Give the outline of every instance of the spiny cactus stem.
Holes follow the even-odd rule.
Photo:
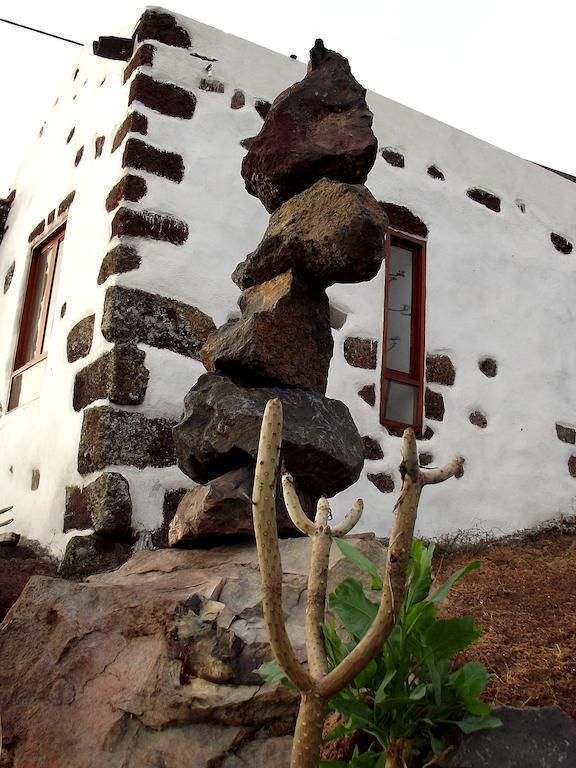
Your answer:
[[[309,571],[307,602],[305,624],[305,632],[309,670],[313,679],[318,680],[327,673],[328,667],[322,629],[324,621],[329,562],[332,537],[328,522],[330,510],[327,500],[323,497],[318,501],[315,522],[315,531],[312,537],[312,544]]]
[[[291,757],[290,768],[317,768],[319,762],[322,739],[322,732],[324,721],[328,711],[328,701],[313,692],[302,695],[295,730]]]
[[[261,573],[263,613],[267,627],[271,648],[275,658],[293,684],[302,691],[310,690],[313,685],[312,679],[298,661],[286,631],[282,603],[282,568],[278,543],[275,506],[276,475],[279,462],[282,428],[282,408],[279,399],[269,400],[265,410],[260,435],[253,493],[253,510],[254,528]]]
[[[310,536],[314,535],[315,529],[315,525],[308,518],[303,510],[299,500],[292,475],[288,473],[284,473],[282,477],[282,484],[283,496],[286,508],[295,527],[303,533]]]
[[[361,518],[363,511],[363,501],[359,498],[354,504],[352,508],[338,525],[332,528],[332,537],[343,537],[353,529]]]

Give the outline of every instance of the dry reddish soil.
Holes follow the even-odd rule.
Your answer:
[[[523,538],[511,539],[452,553],[437,551],[435,578],[442,582],[455,570],[471,560],[480,560],[481,567],[463,578],[453,589],[441,613],[446,616],[473,614],[483,627],[483,634],[476,643],[456,658],[456,664],[474,660],[483,662],[492,675],[485,697],[494,705],[535,706],[556,704],[576,718],[576,537],[571,526],[569,534],[562,530],[547,530]]]

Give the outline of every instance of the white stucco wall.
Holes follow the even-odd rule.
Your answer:
[[[557,440],[554,423],[576,424],[576,358],[570,333],[574,319],[575,255],[561,255],[550,242],[551,231],[576,241],[576,185],[552,173],[371,92],[367,95],[379,147],[393,147],[405,156],[405,168],[393,168],[379,155],[367,183],[377,199],[407,206],[428,225],[426,333],[427,353],[448,353],[457,370],[454,387],[431,386],[445,396],[445,421],[432,423],[435,435],[421,446],[441,464],[457,453],[467,458],[463,479],[425,490],[418,527],[426,535],[476,527],[499,534],[575,509],[576,480],[568,474],[567,460],[574,448]],[[60,534],[65,484],[87,483],[75,470],[81,418],[70,406],[74,372],[109,347],[98,330],[105,287],[95,283],[103,254],[109,249],[109,216],[102,207],[105,196],[120,175],[120,152],[109,155],[110,139],[125,115],[129,84],[121,86],[124,64],[95,59],[86,51],[78,80],[90,79],[74,103],[74,84],[70,82],[15,184],[18,192],[0,254],[0,278],[14,257],[18,266],[12,288],[0,303],[0,329],[12,328],[10,342],[0,349],[0,372],[5,403],[15,334],[16,301],[22,295],[28,232],[72,187],[78,191],[70,215],[58,308],[66,300],[69,309],[54,329],[49,358],[53,374],[41,399],[0,419],[0,486],[3,502],[16,504],[19,530],[61,549],[66,537]],[[245,192],[239,168],[245,152],[239,140],[257,134],[263,122],[252,106],[257,98],[272,101],[281,90],[304,76],[306,65],[177,15],[192,38],[191,52],[155,42],[154,64],[140,71],[195,92],[197,103],[193,120],[166,117],[139,104],[133,106],[148,117],[147,143],[183,155],[186,175],[180,184],[139,171],[149,185],[145,197],[135,206],[185,219],[191,232],[183,247],[136,238],[142,262],[138,270],[111,278],[118,284],[169,296],[201,308],[219,325],[237,312],[238,290],[229,277],[233,269],[260,240],[269,218],[262,204]],[[362,529],[388,532],[396,494],[382,494],[365,478],[368,472],[390,472],[398,485],[399,441],[378,424],[378,405],[371,409],[356,393],[366,383],[379,385],[380,372],[352,368],[343,360],[342,347],[346,336],[372,337],[382,344],[383,270],[370,283],[335,286],[328,291],[333,304],[347,313],[346,325],[337,332],[327,395],[346,402],[361,433],[379,439],[385,455],[381,461],[367,461],[361,479],[333,502],[337,516],[359,495],[366,500]],[[150,378],[144,404],[134,408],[152,417],[179,418],[184,396],[204,369],[197,361],[144,345]],[[193,485],[177,468],[141,470],[119,467],[130,483],[136,527],[150,530],[160,523],[164,491]],[[90,356],[70,366],[65,359],[65,341],[69,328],[90,312],[96,312],[95,342]],[[502,213],[494,213],[465,196],[469,187],[480,187],[501,197]],[[213,58],[210,75],[226,85],[224,95],[198,89],[208,63],[190,52]],[[498,376],[489,380],[478,370],[478,358],[489,355],[498,360]],[[477,408],[487,415],[488,427],[482,431],[468,422],[469,412]],[[237,87],[246,94],[246,107],[232,111],[229,100]],[[93,137],[107,135],[103,158],[93,161]],[[31,468],[41,468],[41,488],[29,493]],[[84,161],[74,170],[75,141],[86,145]],[[425,171],[433,163],[445,173],[445,181],[433,180]],[[108,90],[99,89],[93,73],[106,70]],[[74,142],[63,152],[64,137],[76,122]],[[525,203],[525,214],[515,205],[518,198]]]

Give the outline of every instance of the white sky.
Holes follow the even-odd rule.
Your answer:
[[[574,72],[574,31],[576,27],[576,3],[572,0],[411,0],[216,0],[200,3],[189,0],[171,0],[170,9],[285,54],[295,54],[304,62],[316,36],[349,58],[355,76],[366,87],[528,159],[576,175]],[[33,141],[53,101],[72,68],[79,47],[0,23],[0,60],[2,107],[0,123],[0,198],[6,194],[29,144]],[[0,17],[89,44],[100,35],[113,34],[124,22],[135,23],[144,5],[133,0],[42,0],[1,1]]]

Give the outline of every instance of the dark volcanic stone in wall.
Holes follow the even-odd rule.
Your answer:
[[[156,418],[148,418],[135,411],[124,411],[105,406],[84,409],[78,456],[78,470],[80,474],[88,474],[113,465],[123,465],[134,466],[140,469],[147,467],[164,467],[173,465],[175,461],[174,445],[171,431],[176,424],[168,419]]]
[[[94,528],[95,532],[101,536],[117,539],[132,539],[132,505],[128,481],[118,472],[105,472],[82,489],[75,486],[66,487],[66,505],[64,519],[64,531],[79,529]]]
[[[138,133],[145,136],[147,133],[148,122],[146,116],[136,111],[134,111],[127,116],[118,129],[113,139],[111,152],[114,152],[122,143],[128,133]]]
[[[149,377],[149,370],[144,366],[145,352],[139,349],[133,344],[119,344],[78,372],[75,378],[73,398],[73,407],[77,412],[96,400],[107,399],[113,403],[121,405],[135,405],[143,402]]]
[[[485,190],[478,188],[468,189],[466,193],[469,198],[495,212],[500,212],[501,208],[501,203],[500,198]]]
[[[231,97],[230,107],[234,110],[242,109],[245,105],[245,96],[243,90],[236,89],[233,94],[232,99]]]
[[[6,198],[0,198],[0,245],[2,241],[5,231],[7,219],[9,214],[12,203],[14,199],[15,195],[10,195]]]
[[[114,542],[94,534],[86,536],[73,536],[68,543],[59,571],[59,575],[66,579],[83,579],[93,574],[108,571],[115,571],[128,560],[131,555],[131,544],[127,542],[116,542]]]
[[[272,105],[266,100],[259,99],[255,101],[254,107],[259,116],[264,120],[268,114]]]
[[[344,342],[344,358],[349,365],[365,369],[376,369],[377,365],[377,355],[378,343],[374,340],[355,337],[347,337]]]
[[[185,48],[190,47],[191,43],[190,37],[188,33],[184,28],[177,24],[176,20],[171,14],[148,10],[143,14],[136,30],[136,36],[138,40],[143,40],[147,39],[156,40],[170,46]]]
[[[112,275],[128,272],[139,268],[141,261],[140,257],[134,248],[123,244],[119,244],[109,251],[104,258],[101,265],[97,281],[99,285],[103,283]]]
[[[78,150],[75,157],[74,163],[75,167],[79,165],[82,159],[84,150],[83,146],[78,149]]]
[[[261,243],[234,271],[233,280],[243,289],[265,281],[291,268],[304,273],[309,280],[323,287],[339,282],[359,282],[373,278],[380,268],[384,254],[384,241],[387,225],[386,214],[365,186],[340,183],[323,179],[282,205],[272,216]]]
[[[145,210],[136,210],[120,207],[114,217],[112,223],[112,237],[141,237],[168,242],[177,245],[181,245],[188,239],[188,225],[180,219]]]
[[[368,436],[363,436],[362,441],[363,439],[365,458],[369,460],[377,460],[382,459],[384,455],[380,444],[377,440]]]
[[[573,249],[573,245],[566,239],[560,235],[555,233],[551,233],[550,236],[551,241],[555,248],[555,249],[564,254],[567,255],[571,253]]]
[[[557,436],[559,440],[565,443],[572,444],[576,444],[576,429],[562,425],[557,423],[555,426]]]
[[[92,345],[94,330],[95,315],[91,315],[76,323],[68,334],[67,343],[67,356],[68,362],[73,362],[88,355]]]
[[[210,337],[201,352],[201,359],[208,371],[219,370],[251,383],[291,386],[325,392],[333,346],[333,341],[330,327],[328,299],[324,291],[311,289],[306,282],[289,271],[279,276],[245,291],[240,298],[242,318],[228,322]]]
[[[62,216],[70,207],[75,197],[75,191],[72,191],[63,199],[58,207],[58,216]]]
[[[130,167],[146,171],[169,179],[178,183],[184,178],[184,163],[181,155],[157,149],[138,138],[128,138],[125,145],[122,162],[123,167]]]
[[[95,158],[97,158],[101,156],[103,149],[105,141],[105,137],[104,136],[100,136],[95,139]]]
[[[200,89],[207,92],[218,93],[225,93],[225,88],[223,83],[213,78],[201,78],[199,85]]]
[[[127,174],[115,184],[109,193],[106,200],[105,207],[108,212],[113,211],[124,199],[133,202],[138,202],[146,194],[147,188],[145,178],[131,174]]]
[[[15,262],[13,261],[8,268],[5,274],[3,289],[3,293],[6,294],[9,289],[12,282],[13,277],[15,269]],[[1,237],[0,240],[1,243]]]
[[[443,421],[445,410],[443,398],[441,394],[427,388],[425,389],[425,414],[426,418],[437,421]]]
[[[157,112],[173,117],[189,119],[193,116],[196,104],[196,98],[194,94],[176,85],[156,80],[146,74],[138,73],[130,85],[129,105],[136,101]]]
[[[436,383],[448,386],[454,385],[455,379],[455,369],[453,363],[447,355],[435,355],[426,357],[426,380],[431,383]]]
[[[423,467],[430,465],[433,461],[433,456],[431,453],[425,452],[421,452],[423,453],[419,453],[419,465]]]
[[[382,202],[380,204],[384,209],[388,217],[390,228],[408,233],[423,238],[428,237],[428,229],[426,225],[422,220],[406,207],[392,203]]]
[[[32,491],[36,491],[39,488],[41,475],[40,474],[40,470],[34,467],[31,474],[31,483],[30,488]]]
[[[576,455],[573,455],[569,457],[568,463],[568,467],[569,473],[572,477],[576,477]]]
[[[492,358],[484,358],[479,361],[478,365],[481,372],[487,377],[491,378],[496,376],[498,371],[498,365],[496,360]]]
[[[369,384],[371,385],[366,385],[359,390],[358,395],[369,405],[374,407],[376,400],[375,384]]]
[[[374,484],[377,489],[382,493],[389,493],[394,491],[395,484],[393,478],[389,475],[384,473],[380,473],[372,474],[367,474],[367,479]]]
[[[381,154],[384,160],[389,164],[395,167],[401,168],[405,168],[405,159],[403,155],[397,151],[391,148],[386,148],[382,150]]]
[[[200,349],[215,328],[214,321],[197,308],[167,297],[119,286],[110,286],[106,293],[102,323],[102,333],[108,341],[120,343],[126,342],[145,343],[158,348],[168,349],[183,355],[198,359]]]
[[[284,407],[283,458],[287,470],[293,474],[299,487],[312,495],[324,494],[331,496],[358,480],[364,461],[364,447],[347,407],[339,401],[328,399],[318,393],[296,389],[262,388],[249,388],[241,386],[219,374],[209,373],[202,376],[186,396],[184,417],[174,431],[179,468],[198,482],[206,482],[228,471],[244,466],[256,458],[261,418],[267,401],[272,398],[280,398]]]
[[[48,225],[52,224],[55,219],[56,213],[55,209],[54,209],[48,214],[47,219],[47,225]]]
[[[437,180],[445,180],[445,177],[442,171],[435,165],[430,165],[427,170],[428,175]]]
[[[45,221],[44,219],[36,225],[29,235],[28,240],[30,242],[34,241],[38,237],[44,232],[45,226]]]
[[[170,524],[176,513],[178,507],[181,501],[188,491],[188,488],[179,488],[166,491],[163,502],[162,518],[162,522],[158,529],[152,533],[153,545],[155,549],[162,549],[168,547],[168,533]]]
[[[485,415],[479,411],[475,411],[469,414],[469,419],[470,423],[482,429],[486,428],[487,424],[487,419]]]
[[[347,59],[335,52],[325,49],[322,41],[317,41],[311,52],[311,70],[303,80],[293,85],[275,99],[260,132],[251,146],[241,165],[247,191],[260,199],[268,211],[272,212],[288,199],[323,178],[354,184],[363,184],[376,158],[377,142],[371,128],[373,117],[365,102],[365,89],[353,78]]]
[[[138,67],[147,66],[152,66],[154,58],[155,50],[154,46],[148,43],[143,43],[137,50],[125,69],[123,77],[123,82],[126,83],[127,81]]]

